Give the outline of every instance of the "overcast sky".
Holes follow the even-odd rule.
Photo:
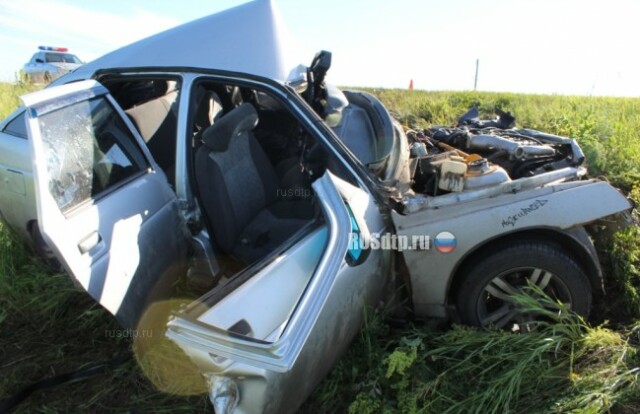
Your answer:
[[[472,90],[476,59],[480,60],[478,90],[591,95],[640,96],[640,55],[637,44],[640,37],[640,0],[540,0],[532,1],[510,0],[328,0],[316,1],[294,0],[274,0],[290,33],[297,38],[308,63],[318,49],[333,51],[333,66],[330,73],[331,81],[340,85],[406,88],[412,78],[416,88],[431,90]],[[247,0],[187,0],[179,1],[135,0],[84,1],[76,0],[0,0],[0,37],[3,55],[0,61],[0,80],[13,81],[16,73],[40,45],[63,46],[87,61],[139,39],[180,24],[242,3]],[[210,41],[232,41],[231,34],[228,39],[216,39]]]

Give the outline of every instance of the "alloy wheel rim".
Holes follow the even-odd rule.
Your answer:
[[[522,312],[512,295],[523,292],[525,288],[528,288],[530,283],[536,286],[552,299],[562,302],[566,308],[571,309],[571,295],[568,287],[559,277],[549,270],[537,267],[519,267],[502,272],[494,277],[485,285],[477,303],[476,310],[480,324],[484,328],[491,327],[516,331],[530,330],[530,323],[535,320],[535,315]]]

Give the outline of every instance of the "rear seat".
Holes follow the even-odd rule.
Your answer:
[[[175,178],[173,173],[175,164],[177,121],[177,105],[178,91],[174,89],[162,96],[131,108],[125,111],[135,125],[149,149],[154,159],[160,167],[167,175],[169,182],[173,183]]]

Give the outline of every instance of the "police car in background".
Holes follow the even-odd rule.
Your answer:
[[[29,62],[24,65],[23,70],[27,79],[33,82],[41,82],[48,83],[74,70],[83,64],[83,63],[76,55],[69,53],[67,48],[59,47],[39,46],[39,51],[33,55]]]

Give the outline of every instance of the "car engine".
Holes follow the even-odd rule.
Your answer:
[[[530,129],[515,129],[515,118],[510,114],[496,108],[496,118],[492,120],[480,120],[477,108],[472,108],[459,119],[456,127],[435,126],[419,131],[411,130],[407,131],[411,152],[411,163],[413,174],[412,190],[418,193],[435,196],[447,193],[469,191],[492,186],[520,178],[529,177],[567,167],[576,167],[583,164],[585,157],[575,139],[558,136]]]

